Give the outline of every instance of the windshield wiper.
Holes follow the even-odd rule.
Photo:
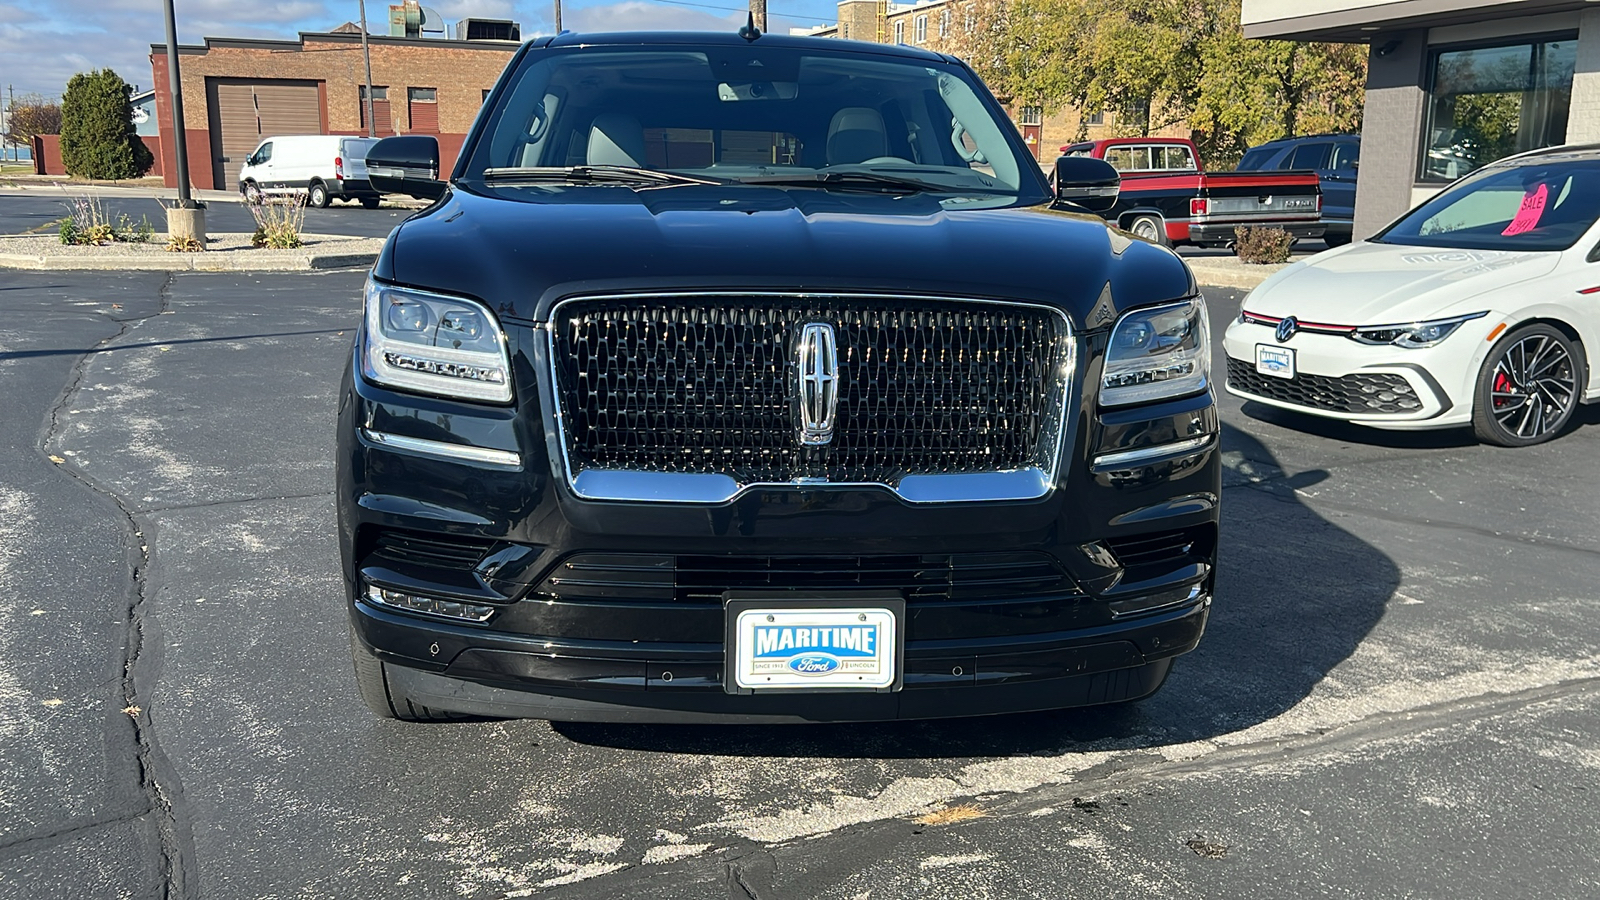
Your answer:
[[[717,180],[643,168],[613,165],[573,165],[575,166],[511,167],[488,168],[482,173],[486,181],[497,182],[635,183],[656,184],[684,184],[711,185],[725,183]]]
[[[990,192],[983,188],[967,188],[940,184],[898,176],[872,172],[849,171],[845,172],[820,172],[807,176],[780,175],[776,176],[758,176],[738,179],[745,184],[806,187],[813,187],[902,192]]]

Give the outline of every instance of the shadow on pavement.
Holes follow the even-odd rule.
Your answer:
[[[1435,430],[1415,431],[1393,431],[1353,424],[1334,419],[1292,411],[1252,401],[1245,401],[1240,410],[1252,419],[1308,434],[1354,444],[1379,447],[1414,449],[1451,449],[1475,446],[1479,443],[1470,426],[1459,426]],[[1578,406],[1571,419],[1556,439],[1583,428],[1600,425],[1600,403]]]
[[[1010,756],[1069,753],[1091,749],[1137,749],[1207,739],[1269,721],[1302,701],[1333,668],[1350,656],[1379,620],[1400,581],[1399,567],[1385,554],[1323,518],[1300,502],[1293,489],[1327,476],[1312,472],[1224,488],[1218,586],[1207,634],[1196,651],[1178,659],[1163,690],[1141,702],[1111,707],[939,721],[795,726],[659,726],[552,723],[555,731],[576,742],[641,751],[726,756],[908,759]],[[1225,425],[1225,447],[1258,462],[1274,459],[1255,438]]]

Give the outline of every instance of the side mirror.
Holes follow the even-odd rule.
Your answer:
[[[1055,166],[1056,198],[1096,213],[1109,211],[1116,205],[1120,190],[1120,175],[1110,164],[1102,160],[1089,157],[1065,156],[1057,160]]]
[[[366,155],[366,164],[370,183],[373,189],[381,193],[405,194],[418,199],[433,200],[443,195],[446,185],[439,177],[439,146],[436,138],[428,135],[402,135],[381,139],[369,149]]]

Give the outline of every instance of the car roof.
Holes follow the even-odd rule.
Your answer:
[[[1508,164],[1520,164],[1547,161],[1556,158],[1564,158],[1568,160],[1585,159],[1600,159],[1600,143],[1585,143],[1583,144],[1567,144],[1533,150],[1500,159],[1488,164],[1492,166]]]
[[[914,47],[830,38],[764,33],[753,41],[748,41],[735,31],[672,32],[660,31],[589,33],[562,32],[545,45],[550,48],[596,46],[742,46],[753,43],[763,46],[848,53],[862,53],[941,62],[951,61],[951,57]]]
[[[1361,135],[1357,133],[1327,133],[1323,134],[1298,136],[1281,138],[1266,142],[1248,149],[1253,150],[1265,148],[1276,148],[1316,140],[1343,139],[1360,140]]]

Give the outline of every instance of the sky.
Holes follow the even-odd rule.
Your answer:
[[[144,89],[151,86],[150,43],[166,43],[162,0],[0,0],[0,90],[13,89],[18,96],[35,93],[58,98],[72,73],[110,67],[126,80]],[[359,0],[174,0],[179,44],[200,44],[205,37],[293,39],[299,31],[326,31],[359,17]],[[564,0],[563,26],[571,31],[672,30],[735,30],[746,18],[739,0]],[[542,0],[425,0],[423,5],[438,10],[449,25],[464,17],[511,19],[521,24],[523,38],[553,30],[553,4]],[[792,26],[812,26],[835,20],[836,0],[769,0],[769,31],[785,32]],[[369,28],[376,34],[386,25],[389,0],[366,0]]]

